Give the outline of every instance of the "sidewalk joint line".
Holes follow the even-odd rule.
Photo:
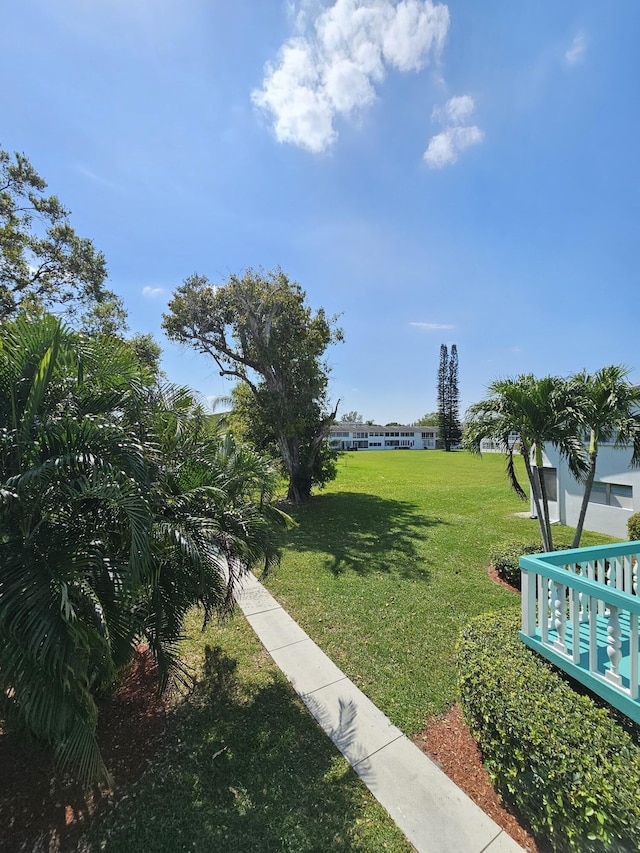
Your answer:
[[[360,759],[353,763],[350,762],[353,769],[355,769],[360,763],[369,759],[389,746],[399,740],[406,737],[403,733],[401,733],[395,737],[387,743],[381,746],[377,749],[370,753],[366,756]]]
[[[299,693],[299,695],[302,699],[305,696],[309,696],[318,691],[338,683],[343,680],[348,680],[346,674],[342,673],[340,678],[335,679],[335,680],[322,685],[312,690],[306,691],[303,693]]]
[[[250,616],[260,615],[264,613],[272,612],[276,610],[284,610],[280,604],[275,606],[266,608],[262,610],[251,613],[245,613],[243,609],[243,614],[248,618],[252,617]],[[240,606],[242,610],[242,607],[241,603]]]
[[[500,830],[496,836],[479,852],[481,853],[485,853],[490,847],[502,834],[509,834],[504,832],[506,831],[502,829],[500,829]],[[511,838],[511,836],[507,837]]]
[[[294,641],[291,641],[280,646],[275,647],[271,648],[266,648],[269,653],[283,649],[295,645],[308,641],[310,638],[307,636]]]

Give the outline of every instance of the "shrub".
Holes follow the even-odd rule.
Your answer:
[[[501,613],[476,617],[464,630],[458,645],[459,683],[464,716],[481,750],[494,786],[528,823],[537,839],[546,839],[555,851],[599,852],[640,850],[640,749],[619,723],[587,696],[576,693],[552,667],[517,640],[517,615]]]
[[[640,540],[640,513],[636,513],[629,517],[627,522],[628,536],[630,541]]]
[[[528,554],[544,553],[544,548],[541,542],[510,541],[502,543],[494,548],[489,555],[490,563],[496,570],[499,576],[508,583],[517,588],[521,589],[521,577],[519,565],[519,557]],[[572,547],[566,543],[558,543],[554,550],[561,550]]]

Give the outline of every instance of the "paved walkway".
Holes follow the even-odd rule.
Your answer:
[[[367,698],[321,650],[257,580],[249,575],[238,597],[239,605],[259,638],[314,717],[419,853],[523,853],[523,849],[466,795]]]

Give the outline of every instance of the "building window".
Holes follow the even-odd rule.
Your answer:
[[[428,431],[426,432],[422,432],[422,438],[425,439],[432,439],[435,437],[433,431]]]
[[[629,485],[599,482],[594,482],[592,486],[589,502],[626,509],[633,510],[633,488]]]
[[[557,502],[558,498],[557,491],[557,468],[545,467],[542,469],[543,475],[544,483],[548,501],[553,502]]]
[[[385,443],[386,447],[398,447],[399,445],[399,440],[391,440],[387,439]]]
[[[355,432],[354,434],[354,438],[357,439],[364,439],[369,437],[369,433],[367,432]]]

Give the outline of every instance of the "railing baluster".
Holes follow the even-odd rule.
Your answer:
[[[556,639],[553,645],[556,649],[564,654],[567,654],[566,639],[566,586],[557,582],[553,582],[554,596],[554,625],[556,632]]]
[[[605,678],[610,681],[618,687],[622,687],[622,680],[619,670],[619,666],[621,658],[621,630],[618,616],[619,608],[609,605],[607,632],[608,637],[607,642],[607,655],[609,659],[609,668],[605,673]]]
[[[538,575],[538,623],[540,628],[541,640],[544,644],[548,644],[548,579]]]
[[[623,590],[628,593],[632,592],[633,585],[632,580],[632,567],[630,558],[623,557],[622,559],[624,568],[624,581]]]
[[[528,636],[534,636],[536,624],[536,585],[538,574],[529,571],[521,570],[521,577],[522,605],[522,632]]]
[[[605,567],[605,561],[601,559],[596,561],[597,582],[602,584],[606,584]],[[598,603],[598,614],[604,617],[605,613],[605,604],[603,600],[599,598]]]
[[[638,700],[638,676],[639,654],[639,644],[638,615],[632,613],[630,616],[630,695],[632,699]]]
[[[597,632],[597,609],[598,605],[594,597],[589,596],[589,670],[595,674],[598,670],[598,655]]]
[[[572,627],[572,658],[574,663],[579,664],[580,660],[580,599],[579,591],[571,587],[570,592],[570,619]]]

